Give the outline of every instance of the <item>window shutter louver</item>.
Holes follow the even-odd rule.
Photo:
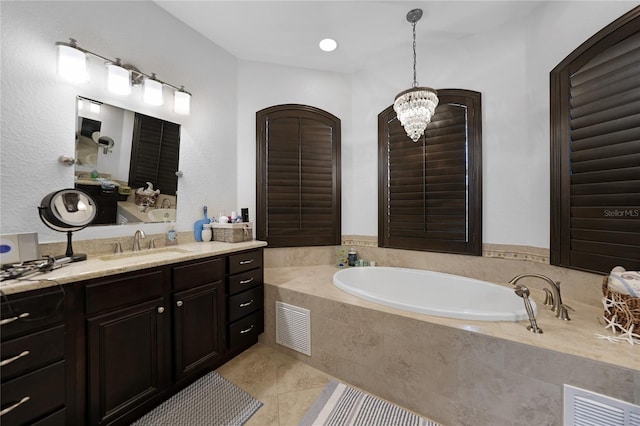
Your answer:
[[[552,94],[559,93],[557,104],[552,101],[552,154],[559,159],[552,175],[552,204],[556,205],[552,219],[551,264],[607,273],[617,265],[630,269],[640,270],[640,17],[637,9],[633,19],[625,19],[622,24],[614,23],[588,41],[552,71]]]
[[[339,245],[341,241],[340,212],[340,120],[330,114],[316,108],[299,105],[281,105],[257,112],[258,165],[257,200],[257,237],[266,241],[273,247],[326,245]]]
[[[152,182],[155,189],[160,189],[162,194],[171,195],[176,195],[177,187],[176,171],[178,171],[180,135],[180,125],[140,114],[136,114],[135,118],[133,138],[133,144],[130,163],[129,184],[135,190],[141,187],[146,188],[146,182]]]
[[[388,247],[472,254],[481,255],[481,208],[481,187],[479,170],[475,164],[480,161],[480,137],[481,133],[480,94],[476,92],[449,89],[438,91],[440,102],[424,136],[416,143],[409,139],[391,107],[379,114],[380,171],[379,206],[379,246]]]

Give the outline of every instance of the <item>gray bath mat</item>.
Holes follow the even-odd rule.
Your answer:
[[[333,380],[332,380],[322,392],[300,422],[298,426],[387,426],[391,425],[398,426],[440,426],[439,424],[410,412],[396,405]]]
[[[211,372],[178,393],[135,422],[134,426],[173,426],[177,425],[220,426],[229,426],[244,425],[248,420],[263,404],[243,390],[225,379],[216,372]]]

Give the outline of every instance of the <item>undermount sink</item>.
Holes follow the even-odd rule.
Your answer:
[[[157,208],[159,209],[148,210],[147,215],[148,219],[152,222],[170,222],[176,220],[176,209],[166,208]]]
[[[153,259],[163,260],[177,254],[193,253],[191,252],[193,251],[177,247],[162,247],[164,248],[149,249],[138,251],[133,251],[100,256],[96,258],[103,261],[119,260],[130,258],[149,257]]]

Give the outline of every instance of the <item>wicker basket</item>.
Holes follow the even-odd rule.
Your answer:
[[[135,204],[138,205],[146,205],[151,206],[155,205],[158,195],[158,194],[149,195],[141,194],[137,192],[135,194]]]
[[[220,224],[216,223],[212,224],[213,236],[213,241],[229,242],[231,243],[249,241],[253,241],[253,227],[251,222],[243,222],[245,223],[225,224]]]
[[[604,296],[609,299],[617,303],[612,306],[610,306],[608,312],[605,308],[604,315],[609,321],[615,316],[616,318],[615,323],[626,329],[633,325],[635,330],[640,329],[640,298],[635,297],[613,290],[608,287],[608,276],[604,277],[602,287]]]

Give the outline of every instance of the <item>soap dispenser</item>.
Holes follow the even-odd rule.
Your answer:
[[[173,225],[172,224],[166,234],[165,246],[173,246],[178,244],[177,237],[177,233]]]

